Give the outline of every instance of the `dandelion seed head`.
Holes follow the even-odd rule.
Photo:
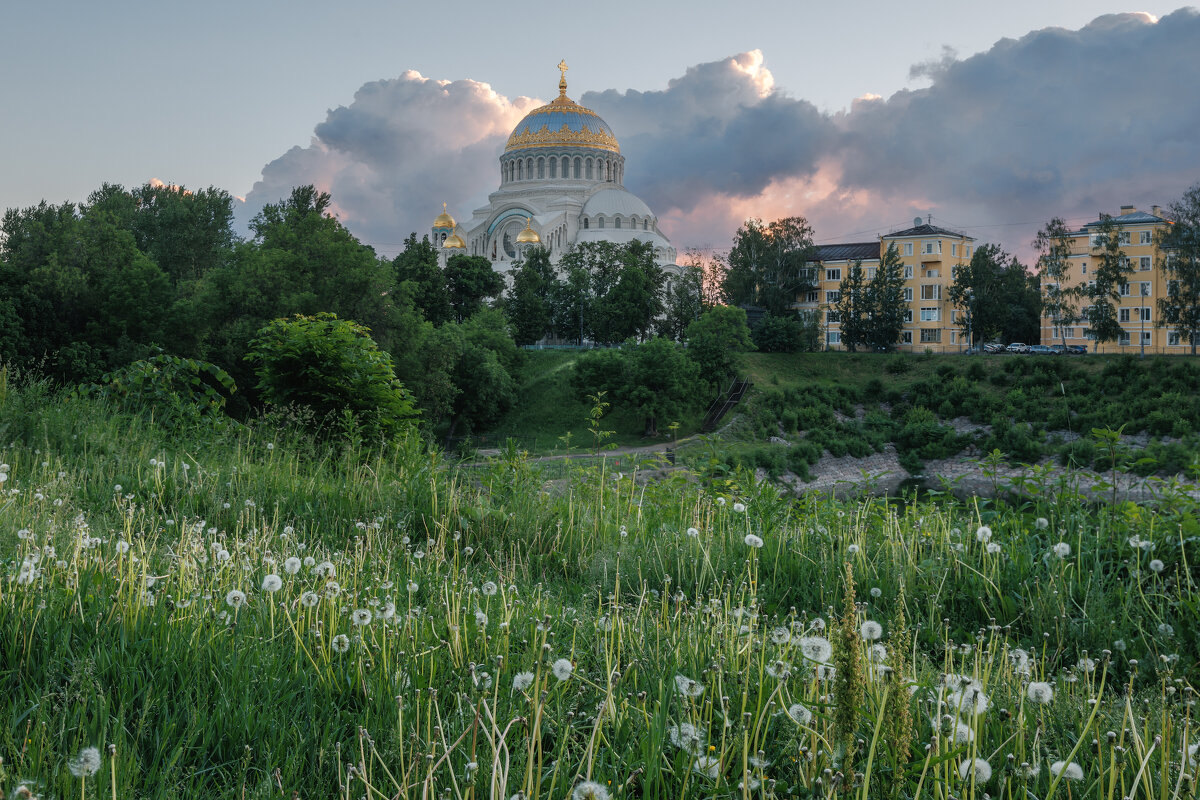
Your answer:
[[[301,560],[294,556],[286,559],[283,566],[286,573],[290,575],[294,575],[298,573],[301,567]]]
[[[975,758],[961,761],[958,768],[958,772],[961,778],[965,781],[973,779],[976,784],[983,784],[990,780],[992,776],[992,769],[990,764],[986,760]]]
[[[801,638],[799,642],[799,648],[801,653],[806,659],[819,663],[828,663],[832,657],[832,646],[830,642],[823,637],[817,636],[807,636]]]
[[[315,607],[319,602],[319,597],[315,592],[309,591],[305,591],[300,598],[300,605],[307,608]]]
[[[330,644],[332,650],[338,653],[345,653],[349,651],[350,647],[350,638],[345,634],[339,634],[334,636]]]
[[[262,583],[262,590],[266,592],[277,592],[282,586],[282,580],[280,576],[272,573],[265,576]]]
[[[744,538],[744,543],[749,547],[757,549],[763,547],[764,541],[758,536],[752,533],[746,535]]]
[[[366,626],[372,621],[373,617],[372,612],[368,609],[360,608],[353,611],[351,615],[351,620],[354,625],[358,627]]]
[[[491,581],[486,581],[481,588],[481,592],[486,596],[492,596],[496,595],[498,591],[498,587],[496,583]]]
[[[1053,687],[1047,682],[1031,682],[1027,688],[1027,697],[1032,702],[1040,704],[1049,704],[1053,699]]]
[[[743,503],[739,502],[735,502],[732,507],[733,511],[736,513],[742,513],[746,511],[746,507]]]
[[[101,755],[99,749],[95,747],[86,747],[81,750],[77,756],[68,762],[68,768],[75,777],[82,778],[91,777],[97,773],[101,765]]]
[[[235,609],[237,609],[246,603],[246,594],[240,590],[234,589],[226,593],[225,601],[227,605]]]
[[[1059,542],[1053,546],[1052,551],[1055,556],[1060,559],[1064,559],[1070,556],[1071,552],[1071,547],[1069,543],[1065,542]]]
[[[977,528],[976,535],[976,539],[981,543],[985,543],[989,542],[992,536],[992,529],[985,525]]]
[[[1159,559],[1152,559],[1148,565],[1151,571],[1156,573],[1160,573],[1164,571],[1165,566],[1163,561]]]
[[[693,698],[698,698],[703,694],[705,687],[701,684],[693,679],[678,673],[674,678],[678,693],[684,697]]]
[[[516,674],[513,679],[513,690],[523,692],[530,688],[533,683],[535,677],[533,672],[525,671]]]
[[[872,587],[869,593],[872,598],[877,599],[882,596],[882,590],[878,587]]]
[[[860,633],[863,639],[869,641],[874,641],[879,639],[882,635],[882,626],[878,622],[871,620],[865,620],[860,627]]]
[[[574,670],[574,666],[570,660],[565,658],[560,658],[551,665],[552,674],[560,681],[564,681],[570,678]]]
[[[593,781],[584,781],[576,785],[572,793],[572,800],[609,800],[609,794],[606,788],[600,783]]]
[[[1084,774],[1081,766],[1075,762],[1068,762],[1060,760],[1052,763],[1050,769],[1051,774],[1058,778],[1061,774],[1062,779],[1075,781],[1083,779]]]
[[[787,711],[787,715],[792,721],[798,725],[808,725],[812,719],[812,713],[807,707],[799,703],[795,703],[790,706]]]
[[[668,738],[672,745],[694,756],[699,755],[704,751],[705,736],[694,724],[685,722],[677,725],[672,725],[667,728]]]
[[[861,549],[859,545],[854,543],[852,543],[847,546],[847,554],[854,555],[859,553]]]

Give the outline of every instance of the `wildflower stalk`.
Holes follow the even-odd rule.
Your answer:
[[[842,755],[841,759],[847,782],[853,783],[853,762],[858,713],[858,707],[862,700],[865,684],[863,673],[861,639],[857,622],[858,616],[855,595],[853,568],[848,562],[845,566],[845,584],[843,609],[834,643],[834,739]]]

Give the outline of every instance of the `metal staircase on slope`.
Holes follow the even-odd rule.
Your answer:
[[[702,424],[702,430],[707,433],[713,431],[721,420],[741,399],[752,384],[747,380],[741,380],[735,379],[727,389],[712,403],[707,411]]]

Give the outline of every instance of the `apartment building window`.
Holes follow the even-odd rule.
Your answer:
[[[940,300],[940,292],[941,286],[938,284],[921,284],[921,300]]]
[[[826,339],[827,345],[838,345],[841,341],[841,336],[839,331],[828,331],[826,334]]]
[[[1140,334],[1140,343],[1147,346],[1152,345],[1152,332],[1148,331],[1141,331]]]
[[[1087,274],[1087,266],[1086,262],[1082,262],[1081,265],[1082,274],[1085,275]]]
[[[940,321],[940,309],[936,307],[922,307],[920,310],[920,318],[922,322],[936,321]]]
[[[828,324],[840,324],[840,313],[833,310],[827,311],[826,320]]]
[[[1123,231],[1118,233],[1119,239],[1119,243],[1123,245],[1127,245],[1131,244],[1131,235],[1129,231]]]
[[[1139,296],[1145,297],[1149,297],[1152,293],[1152,282],[1139,282]]]
[[[1131,312],[1136,309],[1124,308],[1119,308],[1119,322],[1124,323],[1128,323],[1132,321],[1131,316]]]
[[[841,281],[841,268],[830,268],[825,270],[825,279],[828,281]]]
[[[940,277],[940,269],[934,268],[924,270],[924,276],[927,278],[936,278]]]
[[[1140,308],[1140,321],[1149,322],[1151,321],[1151,307],[1144,306]]]
[[[1151,257],[1147,256],[1140,256],[1139,259],[1139,271],[1149,271],[1152,266],[1152,261]]]
[[[913,311],[911,308],[905,310],[904,315],[904,323],[913,323]]]
[[[841,293],[840,290],[836,290],[832,291],[826,291],[826,303],[835,303],[839,301],[841,297]]]
[[[815,290],[807,292],[805,303],[815,303],[819,302],[819,294],[820,294],[818,290]]]
[[[952,244],[951,249],[951,255],[956,258],[958,254],[958,244]]]
[[[964,257],[970,258],[971,254],[971,246],[967,245],[964,248]]]
[[[913,242],[908,242],[904,244],[904,256],[913,256]]]
[[[1122,268],[1128,270],[1132,269],[1131,259],[1127,256],[1122,256],[1120,259],[1120,263]]]
[[[940,343],[941,339],[941,329],[922,329],[920,332],[920,339],[921,343]]]
[[[914,293],[912,287],[907,287],[903,289],[903,296],[905,302],[910,303],[913,301]]]
[[[1152,235],[1150,231],[1142,231],[1139,235],[1139,244],[1143,245],[1147,245],[1152,243]]]
[[[1180,346],[1182,342],[1181,332],[1177,331],[1170,331],[1168,334],[1168,340],[1167,342],[1168,346]]]
[[[923,249],[922,251],[923,255],[930,255],[935,253],[935,242],[931,241],[924,241],[923,244]]]
[[[912,335],[912,331],[901,331],[900,342],[902,344],[907,344],[911,345],[913,341]]]
[[[1123,283],[1120,287],[1120,296],[1127,297],[1131,295],[1130,283]]]
[[[956,333],[955,331],[951,331],[949,335],[950,337],[950,343],[955,345],[956,341]]]
[[[872,279],[876,277],[877,271],[877,267],[871,266],[866,268],[865,273],[865,277],[868,279]]]
[[[811,267],[801,270],[799,278],[805,282],[812,283],[816,281],[817,269]]]
[[[1118,338],[1118,345],[1123,346],[1131,346],[1131,336],[1129,332],[1122,332]]]
[[[1063,338],[1068,339],[1075,338],[1074,327],[1053,327],[1052,332],[1052,339],[1061,339]]]
[[[914,267],[911,265],[904,265],[904,279],[908,280],[914,278]]]

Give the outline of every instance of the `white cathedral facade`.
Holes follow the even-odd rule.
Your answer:
[[[474,211],[471,220],[460,225],[445,211],[433,222],[432,241],[438,248],[441,263],[456,253],[487,257],[496,271],[507,276],[525,247],[540,244],[548,249],[554,264],[574,245],[596,241],[625,244],[635,239],[652,246],[657,264],[676,273],[676,250],[658,228],[658,220],[646,203],[623,187],[625,160],[613,131],[595,112],[578,104],[566,96],[566,63],[560,63],[559,97],[527,114],[511,132],[499,161],[500,184],[485,206]]]

